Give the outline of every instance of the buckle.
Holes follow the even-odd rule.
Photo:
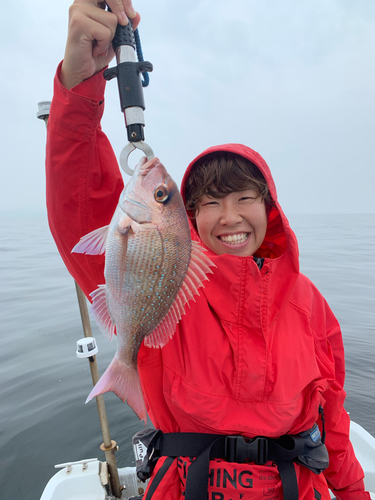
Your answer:
[[[251,461],[258,465],[264,465],[268,459],[268,440],[264,437],[257,437],[246,442],[242,436],[227,436],[225,443],[225,461],[232,462],[243,463],[247,461]]]

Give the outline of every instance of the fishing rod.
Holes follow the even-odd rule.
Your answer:
[[[107,81],[117,77],[121,109],[124,114],[125,123],[127,131],[128,144],[123,149],[120,155],[120,167],[129,175],[133,175],[134,170],[129,167],[128,160],[129,154],[136,149],[141,150],[150,161],[155,156],[150,146],[144,142],[144,130],[145,122],[144,117],[145,103],[143,93],[143,86],[148,85],[148,73],[154,69],[151,63],[143,59],[138,30],[133,30],[132,20],[129,18],[129,23],[125,26],[118,24],[112,44],[116,57],[117,66],[111,67],[104,71],[104,77]],[[141,74],[143,74],[145,79],[141,81]],[[138,62],[136,59],[136,54],[138,57]]]
[[[93,338],[86,297],[77,282],[75,280],[75,285],[82,325],[85,338],[77,341],[77,357],[81,358],[88,357],[93,386],[95,386],[100,377],[96,357],[98,351],[95,339]],[[109,473],[109,480],[112,493],[118,498],[121,498],[121,489],[115,453],[118,449],[116,442],[111,438],[106,410],[103,395],[96,396],[97,407],[103,440],[100,449],[104,451]],[[37,117],[45,122],[47,128],[51,101],[43,101],[38,103],[38,108]]]

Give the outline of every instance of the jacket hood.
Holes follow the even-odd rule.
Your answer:
[[[273,319],[278,313],[283,304],[288,300],[292,292],[299,273],[299,256],[297,240],[294,233],[291,229],[289,223],[278,202],[276,187],[270,170],[267,164],[260,154],[245,145],[237,144],[226,144],[212,147],[204,151],[189,164],[181,183],[181,195],[186,204],[185,193],[187,180],[194,168],[197,161],[208,154],[219,152],[230,152],[241,156],[255,164],[262,173],[266,181],[274,204],[269,211],[267,231],[263,243],[254,256],[266,259],[264,266],[271,271],[273,278],[271,293],[278,305],[271,315]],[[250,259],[254,261],[253,257],[239,257],[226,254],[217,257],[209,250],[210,258],[217,262],[221,276],[225,271],[225,267],[233,267],[237,259]],[[192,239],[205,246],[201,240],[198,233],[192,223],[190,223]],[[191,217],[192,213],[187,215]]]

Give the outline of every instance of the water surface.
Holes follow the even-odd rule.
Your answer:
[[[38,500],[46,483],[55,472],[54,464],[94,457],[104,460],[104,455],[98,448],[102,442],[95,402],[83,404],[92,387],[88,362],[75,357],[76,341],[83,336],[73,280],[67,272],[58,254],[44,218],[23,218],[1,217],[0,272],[2,285],[0,291],[0,450],[0,500]],[[374,402],[375,370],[374,356],[375,346],[375,215],[290,216],[291,224],[299,239],[302,271],[314,282],[326,298],[341,324],[346,351],[347,369],[346,390],[348,394],[346,406],[353,419],[375,436]],[[112,437],[121,446],[117,458],[120,466],[132,465],[131,438],[142,426],[132,411],[113,394],[106,394],[105,399]],[[104,339],[93,323],[93,332],[99,345],[98,364],[102,374],[113,356],[115,345]]]

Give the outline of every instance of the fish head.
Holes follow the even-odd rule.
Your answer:
[[[154,158],[148,162],[146,158],[142,158],[138,164],[131,179],[120,196],[119,204],[122,210],[133,220],[139,224],[146,223],[150,223],[165,222],[166,212],[175,214],[179,213],[182,217],[186,218],[186,214],[183,202],[177,186],[163,165],[158,158]]]

